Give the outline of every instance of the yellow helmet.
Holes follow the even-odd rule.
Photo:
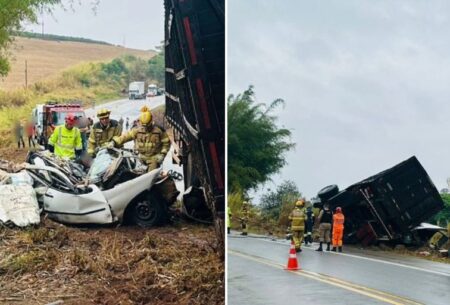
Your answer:
[[[152,115],[148,107],[147,106],[143,106],[141,109],[141,113],[139,119],[141,124],[145,126],[146,125],[150,124],[152,121]]]
[[[303,199],[299,199],[295,204],[296,207],[303,207],[304,205],[304,200]]]
[[[100,119],[109,118],[111,111],[105,108],[100,109],[97,113],[97,117]]]

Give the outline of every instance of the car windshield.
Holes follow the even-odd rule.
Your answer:
[[[107,150],[101,150],[97,155],[89,171],[88,176],[89,181],[93,183],[100,181],[103,175],[109,167],[113,161],[113,159]]]

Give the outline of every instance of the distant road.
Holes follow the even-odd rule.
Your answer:
[[[291,272],[282,269],[286,266],[290,246],[288,241],[254,237],[242,237],[233,233],[228,239],[228,263],[227,267],[228,287],[228,305],[243,304],[261,305],[270,304],[356,304],[405,304],[409,305],[424,304],[439,305],[450,304],[450,265],[387,253],[375,253],[349,249],[344,247],[344,253],[324,252],[316,252],[317,244],[312,247],[303,247],[304,251],[297,255],[302,271]]]
[[[142,106],[147,105],[152,109],[165,104],[164,94],[160,96],[154,97],[141,100],[134,100],[122,99],[98,105],[94,108],[90,108],[85,110],[86,115],[95,119],[96,111],[102,108],[108,108],[111,112],[111,118],[118,120],[122,117],[125,120],[128,116],[131,122],[139,117],[140,109]]]

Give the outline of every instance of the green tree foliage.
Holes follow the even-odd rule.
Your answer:
[[[270,191],[262,196],[260,205],[262,213],[270,219],[273,219],[274,221],[283,223],[287,222],[287,218],[294,206],[294,204],[301,196],[301,194],[293,181],[287,180],[277,187],[276,191]]]
[[[441,226],[446,227],[448,222],[450,222],[450,194],[440,194],[440,195],[444,202],[444,209],[442,210],[434,216],[430,221]]]
[[[110,77],[114,77],[112,76],[119,77],[128,74],[129,72],[127,68],[123,59],[121,58],[116,58],[111,61],[112,62],[106,63],[102,63],[101,68],[103,73]]]
[[[0,76],[6,76],[9,71],[8,56],[7,50],[12,41],[12,34],[20,29],[22,21],[27,21],[36,22],[36,16],[39,11],[43,9],[48,9],[62,1],[60,0],[0,0]]]
[[[127,65],[131,78],[130,81],[134,81],[147,80],[148,78],[147,72],[149,64],[146,60],[133,56],[131,57],[134,57],[134,60],[130,60]]]
[[[107,45],[111,45],[113,44],[102,41],[85,38],[79,37],[66,36],[51,34],[46,34],[38,33],[23,31],[13,33],[14,35],[15,36],[31,38],[35,38],[44,40],[55,41],[69,41],[87,43],[96,44]]]
[[[165,63],[164,52],[162,51],[156,55],[148,61],[148,65],[149,67],[148,72],[148,76],[157,83],[158,86],[163,86],[165,81]]]
[[[266,182],[272,174],[278,173],[285,164],[284,154],[295,146],[289,139],[291,133],[288,129],[280,128],[276,125],[277,117],[271,113],[279,106],[285,102],[281,99],[277,99],[268,105],[264,104],[256,104],[253,88],[251,85],[247,90],[237,96],[231,95],[228,98],[228,184],[229,191],[242,190],[245,194],[248,190],[256,188],[259,184]]]

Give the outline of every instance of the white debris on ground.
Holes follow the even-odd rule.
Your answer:
[[[40,223],[40,211],[35,191],[32,185],[33,181],[26,171],[15,172],[15,169],[8,172],[0,169],[0,224],[10,225],[13,224],[20,227],[23,227]]]

